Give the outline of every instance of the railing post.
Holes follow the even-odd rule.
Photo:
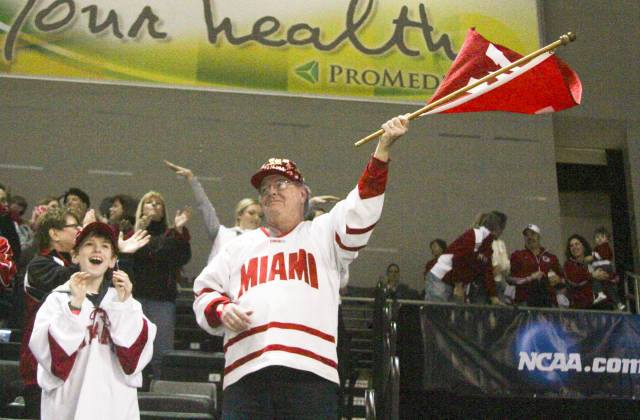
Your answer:
[[[367,389],[365,392],[365,418],[368,420],[376,420],[376,407],[375,394],[375,390],[371,389]]]
[[[373,373],[373,388],[375,391],[375,396],[376,412],[383,416],[384,410],[385,368],[385,324],[387,317],[385,316],[386,294],[381,283],[379,283],[375,292],[373,320],[373,331],[374,337],[373,342],[374,346],[372,375]]]
[[[400,389],[400,367],[399,360],[398,356],[393,355],[391,365],[391,369],[390,400],[390,409],[389,411],[391,420],[395,420],[399,419],[399,411]]]
[[[636,314],[640,314],[640,298],[639,281],[638,283],[639,278],[635,274],[631,274],[632,277],[634,281],[634,292],[635,300]]]
[[[626,306],[626,311],[630,313],[631,309],[629,297],[629,283],[630,277],[628,272],[622,276],[623,281],[623,285],[624,299]]]

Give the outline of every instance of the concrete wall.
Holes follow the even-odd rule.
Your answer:
[[[203,183],[225,224],[232,225],[234,204],[242,197],[255,195],[247,179],[270,156],[288,156],[298,162],[315,194],[346,195],[355,184],[374,145],[355,149],[351,143],[375,129],[389,117],[415,109],[409,106],[312,99],[9,79],[0,79],[0,88],[7,104],[0,109],[0,119],[7,151],[0,160],[0,179],[32,201],[52,193],[59,194],[72,185],[88,190],[96,206],[103,197],[123,192],[138,196],[154,188],[166,194],[169,210],[193,203],[190,188],[162,165],[163,158],[188,166],[205,179]],[[545,226],[547,243],[555,249],[560,243],[559,205],[555,177],[553,133],[551,118],[500,114],[479,114],[423,119],[413,122],[410,134],[397,145],[392,164],[390,184],[384,214],[370,244],[353,267],[353,284],[372,285],[391,260],[400,264],[405,282],[421,289],[422,265],[429,259],[428,242],[438,236],[450,241],[468,227],[477,212],[500,208],[512,218],[505,236],[510,248],[521,246],[520,226],[532,222]],[[209,247],[197,212],[191,225],[194,235],[194,258],[187,271],[195,276],[205,263]],[[42,168],[38,170],[18,169],[5,164]]]

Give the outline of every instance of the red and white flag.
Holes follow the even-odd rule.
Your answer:
[[[424,114],[493,111],[501,111],[532,114],[555,112],[572,107],[580,103],[582,91],[582,85],[576,73],[551,52],[546,52],[522,65],[514,68],[470,90],[454,100],[445,103]],[[468,33],[463,45],[446,76],[429,103],[433,102],[463,87],[471,84],[491,73],[507,66],[521,58],[521,55],[503,46],[489,42],[472,28]]]

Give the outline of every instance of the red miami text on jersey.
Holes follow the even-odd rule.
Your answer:
[[[302,248],[297,252],[289,253],[287,259],[284,252],[280,252],[272,256],[268,255],[252,258],[241,266],[241,282],[238,297],[239,297],[251,288],[274,280],[304,280],[304,282],[313,288],[318,289],[317,268],[315,258],[312,253],[308,252]]]

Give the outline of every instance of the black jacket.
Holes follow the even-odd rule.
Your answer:
[[[160,223],[152,222],[147,229],[151,236],[150,242],[134,254],[133,269],[133,295],[137,298],[150,299],[164,301],[175,301],[177,294],[177,281],[181,267],[188,263],[191,257],[190,236],[188,230],[184,227],[182,235],[174,229],[167,229]]]

